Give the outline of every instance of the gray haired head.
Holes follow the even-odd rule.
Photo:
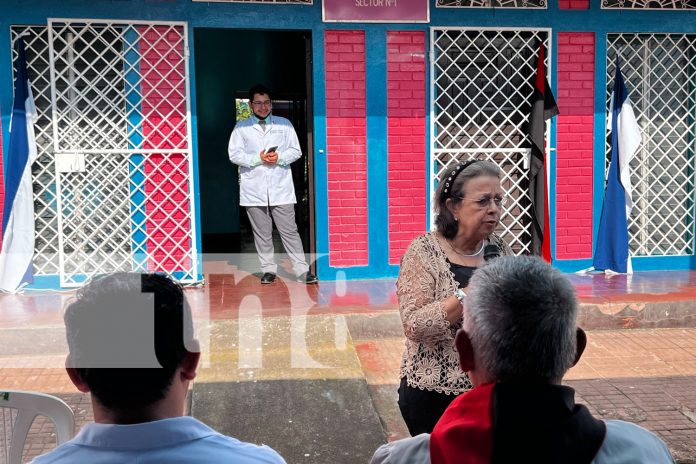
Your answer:
[[[576,360],[577,337],[576,332],[577,301],[575,291],[570,281],[558,271],[537,257],[500,257],[475,271],[471,279],[467,308],[464,312],[463,328],[468,334],[477,357],[488,372],[493,382],[559,382]]]

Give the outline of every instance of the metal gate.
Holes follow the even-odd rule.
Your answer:
[[[450,165],[473,158],[489,159],[497,163],[504,172],[503,187],[509,199],[501,218],[502,236],[517,254],[529,254],[531,250],[531,203],[528,192],[529,143],[526,132],[540,40],[550,50],[550,29],[499,29],[431,28],[431,126],[430,197],[435,190],[438,182]],[[546,55],[547,73],[549,69],[549,51]]]
[[[39,27],[31,27],[27,38],[32,86],[40,115],[51,120],[50,126],[39,121],[39,161],[34,168],[35,213],[37,218],[35,267],[38,275],[59,273],[61,286],[78,286],[91,275],[116,271],[162,271],[172,274],[183,282],[194,282],[198,277],[192,171],[187,31],[185,23],[95,21],[50,19],[46,33]],[[46,103],[46,87],[50,87],[50,108]],[[25,28],[13,28],[14,36]]]
[[[631,178],[633,189],[633,208],[628,222],[630,254],[637,256],[694,255],[694,210],[696,130],[696,35],[678,34],[607,34],[607,112],[614,79],[616,53],[620,53],[621,69],[642,134],[643,143],[631,162]],[[607,126],[606,153],[607,157],[606,174],[611,153],[611,135]]]

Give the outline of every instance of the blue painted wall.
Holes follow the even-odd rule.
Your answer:
[[[5,0],[0,3],[0,111],[2,115],[3,145],[5,153],[9,142],[7,137],[12,95],[9,26],[15,24],[45,24],[48,17],[164,21],[188,21],[189,41],[193,61],[193,29],[199,27],[254,29],[311,30],[313,37],[313,72],[315,131],[316,231],[317,252],[320,256],[328,252],[328,237],[325,146],[326,132],[324,108],[325,90],[324,81],[323,33],[325,29],[361,29],[366,31],[368,68],[367,80],[368,156],[369,267],[331,268],[325,255],[317,261],[320,277],[326,280],[342,277],[351,279],[395,276],[399,268],[388,265],[386,155],[386,30],[429,30],[430,26],[468,27],[551,28],[555,34],[560,31],[595,32],[597,36],[596,65],[595,155],[595,217],[599,217],[603,192],[604,141],[605,49],[606,34],[612,32],[631,32],[696,33],[696,11],[635,11],[601,10],[599,0],[593,0],[589,10],[560,10],[556,2],[552,0],[547,10],[493,9],[439,9],[431,2],[430,24],[341,24],[321,22],[321,0],[316,0],[314,5],[215,3],[200,3],[187,0],[94,0],[88,3],[81,0]],[[696,267],[693,256],[686,257],[638,258],[634,259],[634,269],[683,269]],[[197,146],[194,65],[191,61],[192,115],[194,166],[198,166],[196,150]],[[569,260],[554,263],[560,268],[569,271],[587,267],[588,260]],[[198,242],[200,250],[200,215],[197,219]],[[198,182],[196,178],[196,204],[199,213]],[[552,73],[552,85],[555,89],[555,77]],[[595,218],[595,234],[598,226]]]

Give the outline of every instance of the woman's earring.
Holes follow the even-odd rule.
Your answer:
[[[458,222],[460,220],[458,219],[460,218],[456,217],[454,218],[455,222]]]

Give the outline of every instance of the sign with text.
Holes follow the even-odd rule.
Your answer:
[[[421,22],[429,22],[429,0],[323,0],[323,21],[328,22],[402,22],[406,23]]]

